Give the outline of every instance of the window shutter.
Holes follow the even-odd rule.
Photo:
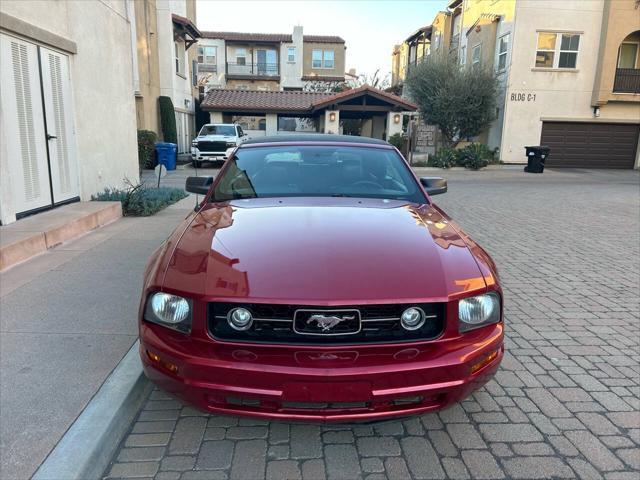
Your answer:
[[[43,81],[50,81],[51,85],[51,102],[53,109],[51,113],[54,121],[54,130],[57,136],[57,146],[56,150],[59,179],[60,184],[59,187],[62,193],[67,193],[71,191],[71,177],[68,146],[69,140],[67,137],[67,121],[65,117],[65,110],[61,71],[60,56],[49,53],[48,57],[50,68],[50,79],[44,79]]]
[[[198,74],[198,63],[196,59],[195,59],[193,60],[192,61],[192,83],[194,87],[198,84],[197,78]]]
[[[40,181],[40,176],[34,131],[34,115],[32,101],[38,99],[40,92],[31,92],[30,75],[34,75],[36,66],[30,64],[26,45],[11,41],[11,48],[13,75],[17,107],[17,118],[20,146],[20,158],[23,169],[24,193],[26,202],[35,201],[42,195]]]

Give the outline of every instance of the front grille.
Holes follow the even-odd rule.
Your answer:
[[[202,152],[214,152],[218,153],[220,152],[224,153],[227,149],[226,142],[216,141],[198,141],[198,149]]]
[[[208,326],[210,334],[215,338],[220,340],[276,344],[294,344],[315,345],[385,343],[406,342],[420,340],[430,340],[438,337],[444,329],[445,321],[445,303],[367,305],[354,305],[334,307],[320,307],[303,305],[221,303],[213,302],[208,304]],[[323,332],[318,324],[315,333],[294,326],[297,311],[302,312],[311,312],[330,317],[337,313],[349,318],[353,316],[350,312],[358,313],[359,323],[340,333],[338,326],[333,326]],[[403,311],[410,306],[418,306],[425,312],[427,319],[424,325],[417,330],[407,331],[400,326],[400,317]],[[227,321],[227,315],[230,310],[237,307],[247,308],[251,312],[254,319],[251,328],[245,331],[239,331],[230,327]],[[346,320],[347,324],[353,320]],[[302,318],[308,319],[308,315]]]

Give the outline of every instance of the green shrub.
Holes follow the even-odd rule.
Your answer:
[[[403,139],[401,133],[395,133],[389,137],[388,142],[399,150],[401,150],[403,143]]]
[[[493,153],[485,144],[473,143],[458,151],[459,163],[466,168],[474,170],[478,170],[487,166],[493,157]]]
[[[177,131],[175,115],[175,110],[171,98],[167,96],[159,96],[159,105],[163,138],[165,142],[173,143],[177,143]]]
[[[157,141],[157,136],[155,132],[147,130],[138,130],[138,151],[139,165],[141,169],[152,169],[154,165],[155,144]]]
[[[103,192],[92,196],[92,200],[99,201],[121,201],[124,216],[147,216],[152,215],[187,196],[184,190],[176,188],[163,187],[159,188],[147,188],[142,185],[138,185],[123,189],[107,189]]]
[[[429,157],[428,166],[442,168],[447,169],[457,165],[458,158],[456,150],[448,147],[443,147],[438,150],[434,155]]]
[[[500,160],[500,151],[499,147],[497,147],[492,150],[490,150],[491,154],[491,156],[489,159],[489,164],[500,164],[504,163]]]

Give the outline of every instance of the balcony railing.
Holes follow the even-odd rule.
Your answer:
[[[228,76],[263,76],[268,77],[275,76],[279,76],[279,68],[278,63],[269,63],[263,62],[240,64],[227,62],[226,67],[226,72]]]
[[[217,65],[208,63],[198,63],[198,71],[204,73],[217,73]]]
[[[617,68],[616,71],[614,83],[613,92],[618,93],[631,93],[640,94],[640,69],[621,68]]]

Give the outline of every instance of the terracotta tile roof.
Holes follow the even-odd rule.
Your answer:
[[[265,91],[214,89],[209,91],[200,106],[205,110],[251,112],[287,112],[308,113],[362,94],[368,94],[389,102],[406,110],[416,111],[417,106],[410,102],[397,96],[369,86],[364,86],[338,93],[303,92],[297,91]]]
[[[303,35],[304,42],[325,43],[345,43],[345,40],[338,36],[332,36],[310,35]]]
[[[222,32],[207,31],[202,32],[203,38],[218,39],[229,41],[246,41],[269,42],[292,42],[292,34],[278,34],[256,33],[230,32]]]
[[[203,38],[218,39],[229,41],[266,42],[292,42],[292,34],[252,33],[234,32],[206,31],[202,33]],[[303,35],[304,42],[327,43],[345,43],[344,39],[338,36],[307,35]]]
[[[384,91],[364,84],[363,86],[338,93],[333,94],[332,96],[315,101],[313,105],[314,109],[319,108],[357,96],[364,93],[377,97],[400,106],[404,107],[408,110],[417,110],[418,106],[413,103],[396,95]]]
[[[304,81],[316,81],[337,82],[344,81],[346,77],[342,76],[328,76],[310,75],[306,75],[302,77],[303,82]]]
[[[201,107],[206,110],[271,111],[294,111],[305,112],[310,111],[314,101],[333,96],[335,94],[329,93],[290,91],[259,91],[215,89],[209,91],[202,103]]]
[[[192,21],[189,19],[176,14],[172,14],[172,21],[180,25],[190,32],[192,37],[197,38],[201,37],[202,34]]]

